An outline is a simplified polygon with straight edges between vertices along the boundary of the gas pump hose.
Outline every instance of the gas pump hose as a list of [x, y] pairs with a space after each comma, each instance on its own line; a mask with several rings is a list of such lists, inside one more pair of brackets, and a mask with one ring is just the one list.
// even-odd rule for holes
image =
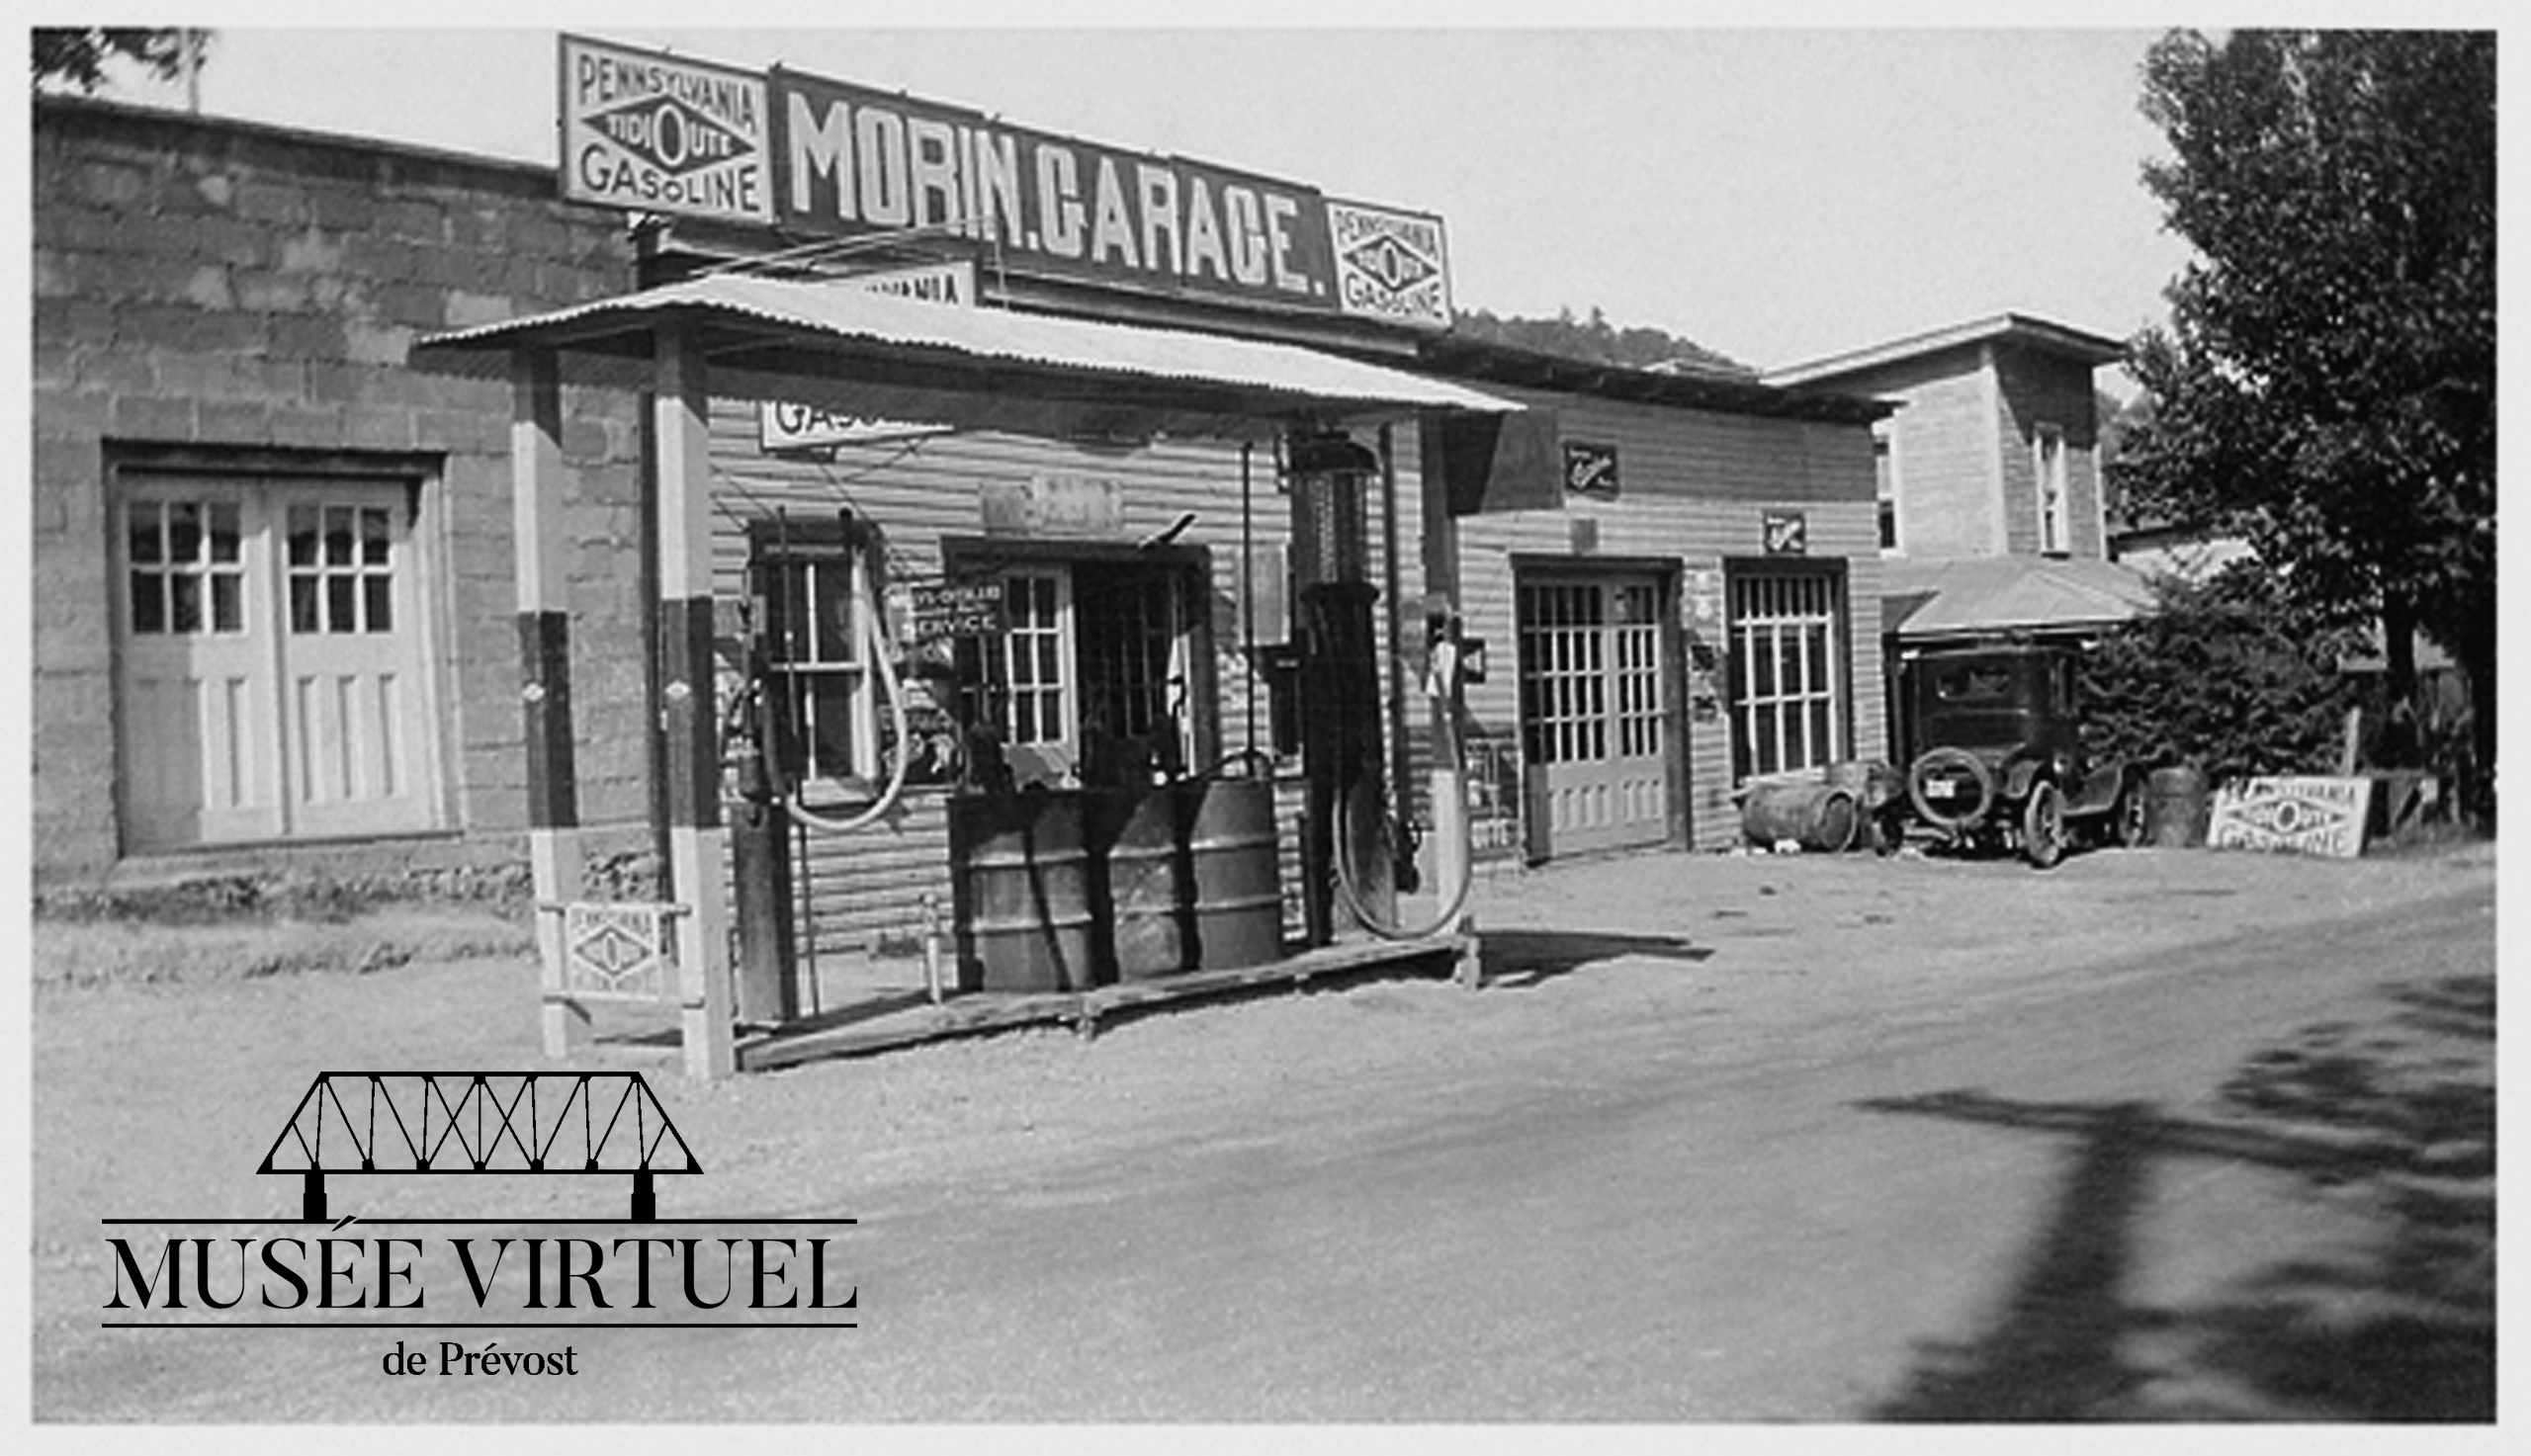
[[[1473, 884], [1472, 855], [1460, 854], [1458, 883], [1445, 899], [1442, 906], [1425, 925], [1407, 926], [1386, 922], [1373, 915], [1365, 903], [1352, 860], [1353, 807], [1349, 794], [1339, 809], [1334, 857], [1340, 889], [1354, 918], [1379, 938], [1392, 941], [1423, 940], [1453, 927], [1464, 907]], [[1454, 711], [1445, 711], [1442, 716], [1447, 760], [1460, 772], [1464, 773], [1463, 748]]]
[[855, 814], [841, 818], [829, 817], [807, 808], [795, 782], [786, 793], [786, 808], [791, 816], [811, 829], [843, 834], [869, 826], [894, 808], [903, 795], [913, 752], [903, 685], [892, 661], [880, 627], [877, 606], [865, 584], [860, 600], [863, 642], [875, 660], [881, 688], [889, 703], [897, 749], [889, 783], [879, 799]]

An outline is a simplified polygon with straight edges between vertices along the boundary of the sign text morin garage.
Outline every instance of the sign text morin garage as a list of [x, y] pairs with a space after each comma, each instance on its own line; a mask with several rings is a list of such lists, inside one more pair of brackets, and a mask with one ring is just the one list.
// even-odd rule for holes
[[1189, 159], [1111, 146], [1009, 125], [976, 111], [777, 67], [758, 75], [567, 36], [563, 42], [564, 195], [620, 208], [763, 222], [808, 235], [924, 234], [973, 244], [996, 272], [1444, 329], [1451, 320], [1445, 238], [1439, 215], [1328, 199], [1311, 187]]
[[629, 209], [754, 222], [773, 221], [765, 82], [751, 73], [566, 35], [561, 41], [562, 194], [567, 199]]
[[1336, 306], [1335, 275], [1323, 201], [1314, 190], [1175, 158], [1127, 151], [999, 124], [980, 113], [775, 68], [770, 79], [779, 114], [778, 206], [784, 225], [803, 231], [855, 232], [933, 228], [988, 243], [1019, 269], [1161, 289], [1221, 293], [1316, 309]]

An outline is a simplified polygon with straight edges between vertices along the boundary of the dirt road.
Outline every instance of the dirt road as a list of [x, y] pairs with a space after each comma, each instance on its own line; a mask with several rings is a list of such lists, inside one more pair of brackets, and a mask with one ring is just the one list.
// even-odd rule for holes
[[[1501, 879], [1484, 888], [1489, 988], [1401, 981], [1205, 1006], [1128, 1023], [1087, 1044], [1060, 1032], [1002, 1037], [698, 1087], [660, 1078], [663, 1098], [711, 1173], [662, 1190], [663, 1214], [848, 1216], [856, 1330], [574, 1330], [581, 1374], [558, 1381], [393, 1381], [378, 1371], [392, 1333], [104, 1330], [100, 1217], [286, 1215], [296, 1187], [250, 1170], [315, 1070], [535, 1067], [529, 972], [506, 959], [213, 985], [42, 991], [36, 1004], [36, 1412], [40, 1418], [323, 1419], [1863, 1419], [2469, 1416], [2492, 1400], [2492, 854], [2338, 864], [2168, 852], [2086, 855], [2044, 877], [2007, 864], [1678, 856]], [[621, 1189], [461, 1178], [405, 1181], [377, 1198], [404, 1217], [618, 1215]]]

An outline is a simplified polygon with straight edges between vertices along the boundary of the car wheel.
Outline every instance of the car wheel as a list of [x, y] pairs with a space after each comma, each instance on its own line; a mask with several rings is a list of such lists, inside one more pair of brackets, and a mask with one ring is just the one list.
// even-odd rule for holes
[[2113, 812], [2113, 831], [2116, 842], [2121, 848], [2134, 849], [2145, 844], [2147, 829], [2147, 802], [2140, 783], [2129, 782], [2123, 789]]
[[2024, 810], [2022, 852], [2030, 864], [2039, 869], [2051, 868], [2061, 860], [2065, 847], [2065, 826], [2062, 795], [2055, 785], [2043, 781], [2033, 786]]

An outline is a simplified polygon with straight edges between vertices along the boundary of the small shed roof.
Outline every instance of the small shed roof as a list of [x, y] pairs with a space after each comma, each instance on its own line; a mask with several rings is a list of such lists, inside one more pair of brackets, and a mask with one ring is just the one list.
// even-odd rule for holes
[[2011, 632], [2075, 631], [2111, 626], [2138, 615], [2152, 606], [2153, 595], [2143, 576], [2127, 566], [2101, 559], [2036, 557], [1998, 557], [1929, 560], [1890, 558], [1883, 567], [1884, 630], [1906, 641]]

